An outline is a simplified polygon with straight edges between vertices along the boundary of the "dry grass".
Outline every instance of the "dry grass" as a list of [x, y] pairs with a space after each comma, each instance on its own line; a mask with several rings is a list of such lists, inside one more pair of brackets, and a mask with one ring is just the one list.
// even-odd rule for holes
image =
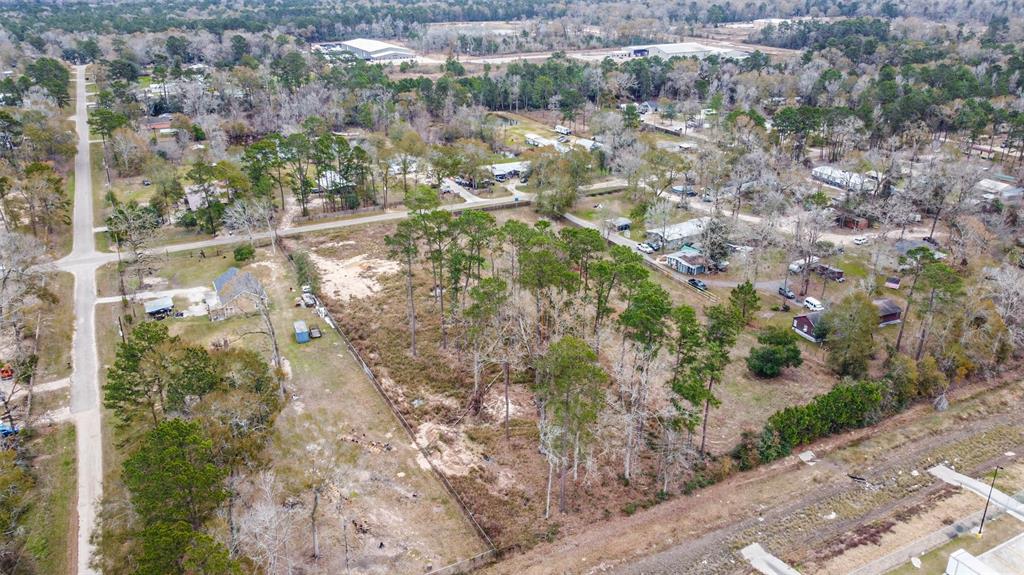
[[[41, 325], [35, 326], [34, 330], [38, 337], [38, 361], [35, 378], [36, 383], [46, 382], [67, 377], [71, 374], [71, 342], [73, 330], [67, 328], [74, 323], [74, 277], [68, 272], [56, 272], [48, 277], [46, 288], [55, 296], [54, 303], [40, 303], [38, 311], [42, 311]], [[27, 317], [35, 320], [36, 313], [28, 313]]]
[[75, 443], [75, 427], [71, 424], [63, 424], [40, 431], [31, 441], [29, 449], [34, 455], [30, 463], [32, 474], [36, 481], [32, 504], [25, 519], [27, 545], [38, 573], [60, 574], [69, 573], [74, 550], [74, 528], [72, 521], [76, 496]]

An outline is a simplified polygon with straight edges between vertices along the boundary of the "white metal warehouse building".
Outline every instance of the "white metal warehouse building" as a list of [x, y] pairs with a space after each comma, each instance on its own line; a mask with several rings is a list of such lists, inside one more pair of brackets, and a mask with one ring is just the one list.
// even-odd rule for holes
[[313, 49], [329, 56], [335, 56], [342, 52], [347, 52], [360, 59], [372, 61], [405, 60], [415, 58], [416, 54], [413, 50], [398, 45], [371, 39], [359, 38], [340, 42], [333, 42], [317, 44]]

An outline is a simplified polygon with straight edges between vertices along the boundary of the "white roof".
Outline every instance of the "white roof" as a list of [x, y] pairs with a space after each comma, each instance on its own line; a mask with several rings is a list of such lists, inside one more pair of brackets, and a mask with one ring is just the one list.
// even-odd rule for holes
[[530, 163], [529, 161], [520, 161], [518, 162], [511, 162], [495, 164], [488, 166], [487, 168], [493, 176], [508, 174], [512, 172], [517, 172], [521, 173], [529, 169]]
[[358, 38], [341, 42], [342, 45], [352, 48], [372, 53], [376, 52], [397, 50], [411, 53], [412, 51], [407, 48], [393, 44], [371, 39]]
[[330, 189], [337, 187], [343, 187], [351, 185], [349, 181], [336, 171], [330, 170], [326, 170], [317, 180], [317, 187], [323, 190]]
[[699, 53], [705, 53], [711, 50], [707, 47], [698, 43], [688, 42], [683, 42], [679, 43], [659, 44], [633, 47], [633, 49], [646, 49], [650, 50], [655, 49], [670, 54]]
[[161, 311], [172, 309], [174, 306], [172, 297], [167, 296], [146, 302], [144, 304], [145, 313], [149, 314]]
[[648, 234], [656, 235], [669, 242], [690, 238], [698, 235], [703, 232], [704, 228], [711, 219], [710, 215], [667, 226], [665, 229], [647, 229]]
[[641, 50], [656, 50], [670, 56], [699, 56], [703, 57], [713, 54], [718, 54], [722, 56], [741, 59], [749, 55], [745, 52], [740, 50], [716, 47], [693, 42], [680, 42], [676, 43], [659, 44], [636, 46], [630, 48], [630, 51]]
[[1003, 197], [1016, 196], [1020, 196], [1024, 189], [1005, 182], [991, 179], [982, 179], [976, 184], [975, 188], [982, 192], [989, 193]]

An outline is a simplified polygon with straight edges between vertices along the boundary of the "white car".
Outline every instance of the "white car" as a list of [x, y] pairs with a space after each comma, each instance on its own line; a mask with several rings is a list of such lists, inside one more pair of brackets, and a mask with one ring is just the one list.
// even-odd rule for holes
[[645, 254], [651, 254], [655, 251], [653, 247], [646, 243], [642, 243], [637, 246], [637, 250]]
[[861, 236], [860, 237], [856, 237], [852, 239], [853, 244], [860, 246], [866, 245], [869, 241], [867, 237]]
[[824, 311], [825, 307], [820, 301], [812, 297], [806, 297], [803, 302], [803, 306], [807, 309], [813, 312], [817, 312]]

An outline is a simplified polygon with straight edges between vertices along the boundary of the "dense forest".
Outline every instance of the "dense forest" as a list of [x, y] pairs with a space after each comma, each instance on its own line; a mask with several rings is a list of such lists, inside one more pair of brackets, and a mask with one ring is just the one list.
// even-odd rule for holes
[[[989, 1], [936, 3], [919, 0], [875, 3], [822, 0], [802, 2], [747, 2], [698, 0], [632, 5], [606, 0], [582, 0], [555, 2], [534, 0], [455, 2], [374, 1], [362, 3], [335, 4], [321, 0], [290, 0], [286, 2], [249, 4], [242, 8], [224, 0], [174, 1], [154, 5], [146, 2], [30, 2], [25, 0], [6, 3], [0, 10], [4, 28], [17, 39], [43, 43], [43, 32], [59, 30], [70, 33], [117, 34], [179, 30], [202, 30], [219, 35], [229, 31], [264, 32], [279, 31], [291, 33], [308, 41], [324, 41], [367, 32], [390, 37], [409, 37], [421, 32], [416, 25], [440, 22], [577, 18], [594, 25], [613, 27], [630, 20], [649, 21], [666, 26], [681, 24], [717, 25], [756, 19], [811, 16], [878, 17], [918, 16], [941, 20], [969, 17], [986, 23], [994, 16], [1003, 19], [1024, 10], [1022, 2]], [[797, 36], [808, 36], [808, 30], [795, 31]]]

